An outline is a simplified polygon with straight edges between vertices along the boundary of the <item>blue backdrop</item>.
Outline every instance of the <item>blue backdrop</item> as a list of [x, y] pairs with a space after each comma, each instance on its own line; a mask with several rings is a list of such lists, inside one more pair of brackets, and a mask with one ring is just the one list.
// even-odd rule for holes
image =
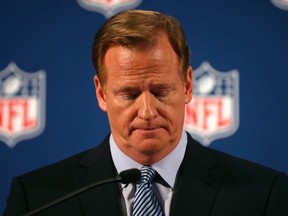
[[[91, 46], [95, 32], [106, 21], [106, 17], [99, 13], [87, 10], [80, 6], [76, 0], [24, 0], [0, 0], [0, 71], [7, 67], [13, 61], [21, 70], [29, 72], [44, 70], [47, 77], [45, 128], [39, 136], [19, 142], [14, 148], [9, 148], [4, 142], [0, 141], [0, 213], [4, 209], [9, 191], [12, 177], [60, 160], [73, 154], [97, 145], [109, 131], [109, 127], [106, 115], [98, 108], [93, 83], [93, 77], [94, 73], [91, 61]], [[288, 143], [287, 139], [288, 127], [288, 102], [287, 98], [288, 64], [288, 10], [277, 7], [269, 0], [203, 0], [199, 1], [189, 0], [160, 0], [154, 1], [144, 0], [137, 8], [156, 10], [177, 17], [185, 29], [192, 53], [191, 61], [193, 68], [197, 68], [205, 61], [209, 62], [214, 68], [220, 71], [238, 70], [240, 78], [240, 122], [238, 130], [231, 136], [213, 141], [210, 147], [277, 169], [288, 172]], [[288, 0], [282, 0], [283, 4], [288, 4]]]

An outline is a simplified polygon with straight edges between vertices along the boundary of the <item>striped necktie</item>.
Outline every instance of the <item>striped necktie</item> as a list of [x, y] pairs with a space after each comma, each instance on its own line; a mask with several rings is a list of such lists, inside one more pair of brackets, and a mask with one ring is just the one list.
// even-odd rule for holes
[[153, 191], [153, 181], [155, 177], [156, 173], [156, 171], [150, 166], [143, 166], [141, 169], [141, 181], [136, 190], [136, 192], [134, 198], [133, 208], [132, 212], [132, 216], [162, 216], [164, 215], [161, 208], [160, 204], [155, 195]]

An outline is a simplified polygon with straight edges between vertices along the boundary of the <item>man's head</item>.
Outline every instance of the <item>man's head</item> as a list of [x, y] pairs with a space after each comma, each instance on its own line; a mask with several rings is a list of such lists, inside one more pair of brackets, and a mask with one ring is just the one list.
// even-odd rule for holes
[[95, 37], [92, 53], [92, 57], [94, 68], [98, 77], [103, 85], [106, 77], [105, 71], [105, 67], [103, 64], [103, 60], [107, 50], [111, 45], [118, 44], [127, 48], [138, 47], [154, 47], [158, 34], [163, 33], [167, 35], [170, 43], [179, 60], [180, 71], [183, 72], [183, 78], [186, 79], [186, 71], [190, 64], [190, 53], [183, 29], [177, 20], [170, 16], [164, 15], [158, 12], [154, 11], [130, 10], [118, 14], [110, 18], [99, 30]]
[[[192, 97], [192, 69], [189, 63], [189, 52], [182, 29], [173, 18], [162, 15], [156, 12], [142, 11], [128, 11], [111, 18], [98, 32], [93, 49], [93, 57], [97, 73], [94, 80], [99, 107], [107, 113], [113, 137], [120, 150], [133, 159], [143, 165], [153, 164], [166, 156], [177, 146], [182, 134], [185, 110], [185, 104], [189, 103]], [[168, 35], [173, 34], [177, 43]], [[180, 43], [176, 35], [182, 38]]]

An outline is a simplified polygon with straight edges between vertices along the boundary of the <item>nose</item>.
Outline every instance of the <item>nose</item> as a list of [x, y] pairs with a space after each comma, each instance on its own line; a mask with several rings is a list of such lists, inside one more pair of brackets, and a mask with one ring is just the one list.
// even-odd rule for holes
[[144, 120], [149, 121], [156, 117], [157, 113], [156, 102], [154, 97], [151, 93], [147, 92], [148, 93], [142, 93], [142, 94], [139, 99], [140, 99], [138, 115], [139, 117], [140, 118]]

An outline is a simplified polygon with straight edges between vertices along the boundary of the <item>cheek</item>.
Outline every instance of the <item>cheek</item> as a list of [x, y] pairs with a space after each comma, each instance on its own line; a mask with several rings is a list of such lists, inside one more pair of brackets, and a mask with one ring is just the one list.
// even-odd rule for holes
[[111, 126], [115, 125], [115, 126], [119, 127], [120, 125], [121, 129], [121, 130], [125, 130], [129, 125], [133, 119], [137, 116], [137, 113], [133, 107], [134, 106], [128, 106], [123, 103], [124, 102], [121, 103], [117, 100], [113, 99], [115, 100], [107, 100], [107, 112], [108, 116]]
[[162, 111], [159, 111], [164, 118], [169, 121], [172, 126], [177, 126], [175, 127], [182, 126], [184, 123], [185, 108], [184, 97], [183, 100], [176, 100], [168, 105], [161, 106], [164, 108], [160, 110]]

